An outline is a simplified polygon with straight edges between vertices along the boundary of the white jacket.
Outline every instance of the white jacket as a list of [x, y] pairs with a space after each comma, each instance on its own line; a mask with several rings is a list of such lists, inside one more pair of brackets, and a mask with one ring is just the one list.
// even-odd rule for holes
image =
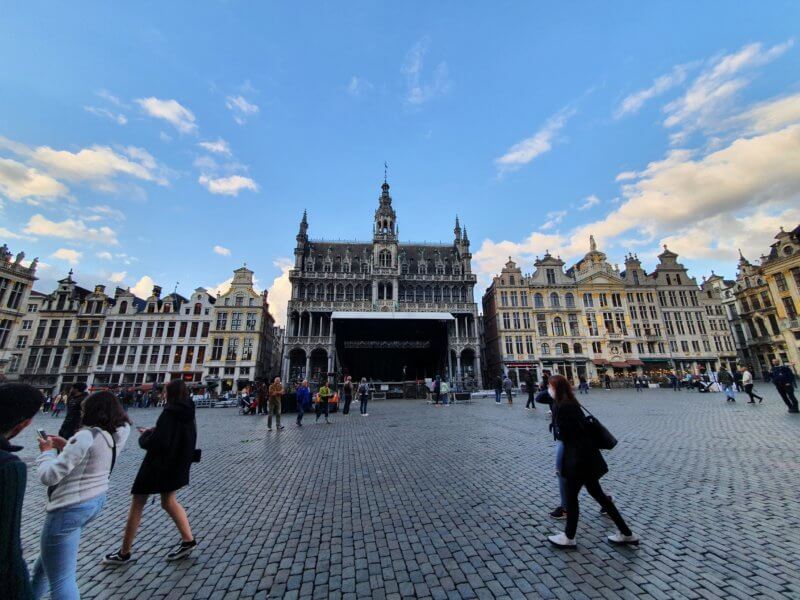
[[82, 428], [71, 437], [60, 454], [54, 449], [43, 452], [36, 460], [36, 472], [42, 484], [52, 487], [48, 491], [48, 502], [45, 509], [49, 512], [60, 508], [85, 502], [107, 492], [115, 442], [117, 456], [124, 446], [130, 433], [130, 426], [125, 424], [116, 431], [113, 437], [105, 431], [98, 428]]

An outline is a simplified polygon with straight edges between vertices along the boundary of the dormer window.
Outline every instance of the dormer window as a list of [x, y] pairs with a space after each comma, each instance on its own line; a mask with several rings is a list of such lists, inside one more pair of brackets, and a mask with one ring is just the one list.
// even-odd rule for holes
[[243, 295], [240, 294], [235, 297], [235, 306], [239, 307], [243, 306], [243, 299], [244, 301]]

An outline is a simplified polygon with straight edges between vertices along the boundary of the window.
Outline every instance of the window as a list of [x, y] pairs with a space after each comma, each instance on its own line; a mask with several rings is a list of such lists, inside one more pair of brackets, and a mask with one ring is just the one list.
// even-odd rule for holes
[[616, 330], [624, 335], [627, 335], [627, 328], [625, 323], [624, 314], [620, 312], [616, 312], [614, 316], [615, 316], [615, 320]]
[[516, 354], [520, 355], [524, 354], [524, 350], [522, 336], [520, 335], [515, 336], [516, 350]]
[[600, 294], [599, 295], [599, 306], [602, 307], [607, 307], [608, 305], [608, 300], [607, 295], [606, 293], [602, 293]]
[[508, 299], [508, 293], [505, 291], [501, 291], [501, 306], [506, 308], [509, 304]]
[[243, 302], [244, 298], [243, 295], [239, 294], [235, 296], [235, 307], [239, 307], [243, 306]]
[[232, 338], [228, 340], [228, 345], [226, 357], [226, 360], [235, 360], [237, 359], [239, 340], [236, 338]]
[[579, 336], [579, 329], [578, 314], [570, 314], [568, 317], [570, 333], [571, 336]]
[[35, 304], [28, 304], [27, 311], [29, 313], [36, 313], [38, 310], [38, 306]]
[[199, 322], [195, 321], [191, 323], [189, 335], [190, 338], [196, 338], [198, 334], [199, 326]]
[[206, 347], [202, 345], [198, 347], [197, 356], [197, 365], [201, 365], [204, 363]]
[[18, 349], [23, 349], [26, 347], [28, 338], [29, 337], [21, 335], [17, 337], [17, 342], [15, 348]]
[[510, 314], [507, 312], [503, 312], [505, 313], [502, 313], [503, 324], [503, 328], [507, 330], [508, 329], [510, 329]]
[[237, 331], [241, 329], [242, 313], [238, 312], [234, 312], [231, 316], [231, 331]]
[[180, 364], [181, 362], [182, 357], [183, 353], [183, 346], [178, 345], [175, 348], [173, 359], [173, 364], [176, 365]]
[[555, 270], [553, 269], [546, 269], [546, 277], [547, 283], [551, 285], [556, 283], [556, 279]]
[[575, 308], [575, 304], [574, 295], [571, 293], [567, 293], [565, 296], [565, 306], [568, 308]]
[[550, 301], [550, 306], [555, 308], [560, 307], [560, 299], [559, 295], [555, 292], [552, 292], [549, 297]]
[[521, 291], [520, 294], [521, 306], [523, 307], [527, 307], [528, 305], [528, 296], [527, 291]]
[[553, 336], [560, 337], [564, 336], [564, 328], [562, 319], [559, 317], [555, 317], [553, 320]]
[[512, 336], [505, 336], [505, 352], [508, 356], [513, 354], [513, 341], [511, 337]]
[[583, 351], [582, 346], [580, 343], [575, 343], [573, 346], [573, 353], [577, 355], [581, 355]]
[[541, 346], [541, 354], [544, 356], [550, 355], [550, 349], [549, 344], [545, 343], [544, 342]]
[[392, 259], [391, 253], [388, 249], [384, 249], [379, 252], [379, 266], [384, 267], [391, 267]]
[[632, 346], [630, 342], [626, 341], [625, 340], [622, 344], [622, 352], [625, 353], [631, 353], [632, 351]]
[[617, 293], [613, 293], [611, 294], [612, 302], [612, 306], [618, 308], [622, 307], [622, 305], [621, 294]]
[[24, 331], [28, 331], [32, 329], [32, 323], [34, 323], [30, 320], [23, 320], [22, 323], [21, 329]]
[[604, 312], [603, 315], [604, 326], [607, 333], [611, 334], [615, 333], [614, 324], [612, 313], [608, 312]]
[[543, 337], [546, 337], [548, 334], [546, 318], [544, 315], [537, 315], [537, 326], [538, 334]]
[[217, 314], [216, 329], [222, 331], [227, 328], [227, 312], [221, 312]]
[[209, 331], [210, 327], [210, 322], [206, 322], [208, 321], [202, 323], [201, 339], [202, 338], [207, 338], [208, 336]]
[[142, 365], [146, 365], [148, 361], [149, 347], [150, 346], [145, 345], [141, 347], [141, 351], [139, 357], [139, 364]]
[[514, 312], [513, 315], [513, 321], [514, 329], [520, 329], [520, 316], [519, 312]]
[[599, 336], [599, 330], [595, 314], [593, 313], [588, 313], [586, 316], [587, 325], [590, 336]]
[[179, 332], [178, 337], [180, 338], [184, 338], [186, 337], [188, 324], [186, 321], [182, 321], [179, 326]]
[[516, 291], [512, 291], [510, 295], [511, 302], [511, 306], [513, 307], [517, 307], [518, 305], [518, 295]]
[[592, 347], [593, 353], [598, 354], [602, 353], [602, 343], [600, 342], [592, 342]]
[[584, 307], [590, 308], [594, 306], [593, 299], [593, 297], [591, 293], [584, 293], [583, 296], [583, 301]]
[[538, 292], [534, 294], [534, 307], [537, 308], [544, 308], [544, 305], [543, 298], [542, 294]]
[[530, 314], [526, 312], [522, 314], [523, 318], [523, 328], [528, 331], [531, 327]]
[[533, 337], [530, 335], [526, 335], [525, 338], [525, 342], [526, 350], [527, 354], [532, 355], [534, 354], [534, 348]]
[[795, 307], [793, 299], [790, 297], [784, 297], [782, 299], [786, 312], [788, 318], [793, 319], [797, 317], [796, 307]]
[[211, 360], [215, 361], [217, 360], [221, 360], [223, 347], [223, 339], [219, 338], [214, 338], [212, 341], [212, 347]]

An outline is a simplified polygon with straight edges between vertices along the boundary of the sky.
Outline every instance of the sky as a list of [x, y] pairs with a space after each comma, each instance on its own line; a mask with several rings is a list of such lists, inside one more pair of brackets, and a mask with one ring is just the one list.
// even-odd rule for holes
[[187, 295], [200, 286], [219, 291], [242, 263], [254, 270], [259, 288], [269, 289], [275, 315], [282, 322], [289, 293], [288, 276], [299, 220], [307, 208], [311, 238], [369, 239], [386, 161], [402, 241], [450, 241], [456, 214], [469, 231], [480, 294], [510, 255], [526, 270], [547, 250], [571, 264], [587, 251], [590, 233], [613, 264], [635, 251], [649, 270], [665, 243], [698, 278], [712, 271], [733, 278], [739, 249], [753, 261], [766, 252], [780, 226], [791, 228], [800, 223], [800, 9], [797, 2], [421, 2], [225, 2], [56, 3], [33, 1], [6, 5], [0, 27], [0, 241], [39, 260], [38, 290], [48, 292], [71, 268], [80, 285], [123, 286], [147, 297], [154, 283]]

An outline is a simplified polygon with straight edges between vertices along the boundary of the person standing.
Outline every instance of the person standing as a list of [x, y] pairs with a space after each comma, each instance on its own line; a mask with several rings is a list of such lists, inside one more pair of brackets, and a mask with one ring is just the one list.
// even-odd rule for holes
[[37, 460], [37, 475], [42, 484], [48, 486], [47, 495], [46, 514], [41, 536], [41, 551], [33, 569], [32, 586], [35, 598], [40, 598], [49, 590], [52, 600], [73, 599], [79, 598], [76, 574], [79, 544], [83, 528], [99, 514], [104, 506], [109, 485], [109, 477], [117, 456], [124, 446], [130, 434], [130, 421], [118, 399], [107, 390], [88, 395], [83, 403], [78, 431], [68, 440], [55, 435], [38, 441], [41, 453]]
[[588, 394], [589, 392], [589, 386], [586, 377], [580, 374], [579, 379], [579, 394], [583, 393], [584, 394]]
[[602, 507], [618, 528], [620, 532], [607, 536], [608, 541], [616, 545], [635, 545], [639, 543], [639, 539], [628, 527], [611, 498], [604, 493], [599, 480], [609, 471], [606, 463], [587, 430], [585, 417], [581, 406], [573, 393], [569, 383], [563, 376], [557, 375], [550, 378], [548, 392], [554, 400], [553, 411], [553, 425], [555, 438], [563, 442], [563, 454], [560, 466], [561, 476], [565, 478], [566, 508], [566, 523], [565, 532], [548, 537], [553, 545], [560, 548], [571, 549], [577, 547], [576, 534], [579, 515], [578, 495], [584, 486], [587, 491]]
[[272, 427], [272, 420], [274, 414], [276, 425], [276, 430], [281, 430], [285, 428], [280, 424], [281, 410], [281, 403], [284, 390], [280, 377], [275, 377], [273, 382], [269, 387], [268, 393], [269, 397], [268, 431], [271, 431]]
[[302, 426], [302, 422], [305, 411], [310, 407], [311, 403], [311, 392], [310, 392], [308, 380], [303, 380], [301, 384], [296, 391], [296, 398], [298, 415], [296, 422], [297, 426]]
[[51, 410], [51, 417], [58, 417], [63, 409], [66, 403], [65, 394], [59, 394], [56, 399], [54, 404]]
[[770, 377], [780, 396], [787, 406], [790, 413], [800, 413], [800, 409], [798, 406], [798, 401], [794, 393], [795, 381], [795, 375], [789, 366], [781, 364], [780, 360], [776, 358], [772, 362], [773, 366], [770, 372]]
[[353, 387], [352, 378], [350, 375], [346, 375], [343, 387], [344, 402], [343, 411], [343, 415], [348, 415], [350, 411], [350, 407], [353, 397]]
[[503, 380], [502, 376], [497, 376], [494, 381], [495, 401], [497, 405], [501, 405], [501, 398], [503, 391]]
[[604, 381], [605, 389], [607, 390], [611, 390], [611, 378], [607, 372], [604, 376]]
[[437, 375], [434, 381], [433, 393], [433, 397], [434, 405], [438, 406], [440, 401], [441, 393], [441, 378]]
[[74, 383], [71, 388], [66, 403], [66, 415], [57, 435], [64, 439], [69, 439], [77, 432], [80, 427], [81, 417], [81, 405], [83, 401], [87, 396], [87, 385], [84, 383]]
[[728, 372], [724, 366], [720, 366], [720, 368], [716, 374], [717, 383], [718, 383], [721, 389], [726, 394], [726, 401], [731, 402], [735, 402], [734, 378], [730, 372]]
[[368, 416], [367, 407], [370, 393], [369, 386], [366, 380], [366, 378], [362, 378], [360, 384], [358, 388], [358, 394], [360, 402], [360, 412], [362, 416]]
[[634, 381], [635, 389], [637, 393], [641, 393], [642, 391], [642, 379], [639, 375], [635, 375], [634, 377]]
[[21, 543], [21, 515], [27, 479], [27, 467], [15, 454], [23, 448], [9, 442], [28, 426], [43, 403], [43, 393], [29, 385], [7, 383], [0, 385], [0, 513], [2, 517], [0, 529], [0, 586], [8, 598], [27, 600], [34, 598], [26, 563], [23, 557]]
[[332, 395], [332, 394], [326, 380], [319, 389], [318, 392], [318, 399], [315, 422], [318, 422], [321, 414], [324, 413], [325, 420], [326, 424], [330, 423], [329, 418], [329, 401]]
[[267, 398], [267, 390], [266, 386], [264, 382], [259, 382], [256, 388], [257, 410], [257, 414], [268, 414], [269, 410]]
[[440, 384], [440, 397], [442, 401], [443, 406], [448, 406], [449, 400], [450, 388], [449, 384], [447, 380], [443, 380]]
[[754, 393], [754, 382], [752, 374], [746, 366], [739, 367], [739, 372], [741, 375], [741, 380], [744, 391], [748, 395], [750, 399], [748, 403], [755, 404], [755, 398], [759, 399], [759, 403], [763, 403], [763, 397], [760, 396]]
[[534, 381], [532, 373], [529, 373], [526, 379], [526, 390], [528, 398], [525, 406], [526, 410], [536, 409], [535, 403], [536, 391], [536, 385]]
[[105, 565], [119, 565], [128, 563], [131, 559], [132, 546], [139, 527], [146, 502], [151, 494], [160, 494], [161, 507], [171, 517], [179, 532], [181, 540], [165, 557], [168, 561], [177, 560], [189, 555], [197, 545], [186, 512], [176, 497], [176, 492], [189, 484], [190, 467], [192, 463], [200, 460], [196, 448], [197, 434], [194, 405], [183, 380], [177, 379], [169, 382], [166, 387], [166, 404], [154, 427], [150, 429], [140, 428], [139, 446], [147, 451], [133, 484], [131, 491], [132, 497], [121, 546], [118, 551], [105, 555], [101, 563]]
[[510, 407], [513, 402], [513, 383], [510, 378], [506, 375], [503, 380], [503, 390], [505, 391], [507, 398], [507, 403]]

